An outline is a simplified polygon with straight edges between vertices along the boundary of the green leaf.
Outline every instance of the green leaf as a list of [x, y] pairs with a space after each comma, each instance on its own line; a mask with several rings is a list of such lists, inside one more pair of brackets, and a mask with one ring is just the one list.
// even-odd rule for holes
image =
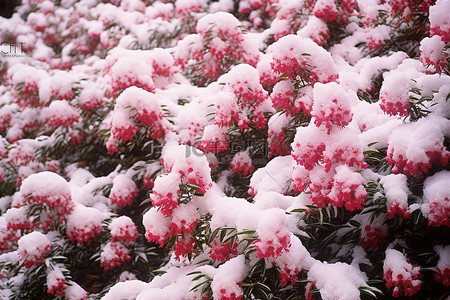
[[303, 213], [307, 211], [308, 211], [308, 209], [302, 208], [297, 208], [299, 209], [294, 209], [289, 212], [292, 213]]
[[186, 276], [195, 275], [196, 274], [200, 274], [203, 272], [199, 271], [192, 271], [194, 272], [187, 273]]
[[203, 274], [201, 274], [197, 276], [192, 279], [192, 281], [196, 281], [203, 277], [207, 276]]
[[218, 233], [221, 229], [220, 227], [218, 228], [216, 228], [211, 234], [208, 239], [207, 244], [210, 245], [213, 241], [217, 235]]
[[360, 223], [354, 220], [350, 220], [348, 221], [352, 226], [356, 227], [360, 227], [362, 225]]
[[241, 235], [246, 234], [251, 235], [256, 233], [256, 231], [254, 230], [243, 230], [245, 231], [238, 232], [237, 235]]
[[206, 280], [196, 285], [190, 289], [190, 293], [192, 291], [197, 291], [199, 287], [208, 282], [209, 281], [211, 280], [209, 279]]

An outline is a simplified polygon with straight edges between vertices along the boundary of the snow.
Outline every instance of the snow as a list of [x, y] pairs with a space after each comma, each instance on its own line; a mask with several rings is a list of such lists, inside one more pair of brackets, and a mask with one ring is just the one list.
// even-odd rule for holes
[[424, 202], [421, 207], [423, 214], [428, 217], [430, 223], [435, 226], [444, 225], [448, 225], [450, 220], [449, 214], [450, 208], [450, 187], [448, 183], [450, 179], [450, 171], [441, 171], [427, 178], [424, 183], [423, 198]]
[[101, 298], [103, 300], [133, 300], [143, 291], [147, 288], [149, 284], [138, 280], [131, 280], [124, 282], [120, 282], [115, 285], [110, 289], [106, 295]]
[[250, 180], [250, 187], [256, 196], [256, 194], [263, 193], [268, 191], [272, 191], [280, 193], [283, 193], [287, 186], [287, 183], [290, 179], [290, 174], [292, 166], [292, 156], [281, 156], [273, 159], [264, 167], [256, 170]]
[[432, 34], [440, 34], [444, 38], [444, 42], [448, 43], [450, 40], [450, 23], [447, 13], [450, 9], [450, 2], [447, 0], [438, 0], [435, 5], [431, 6], [429, 11], [430, 15], [429, 18], [431, 27], [430, 30]]
[[39, 172], [41, 173], [34, 174], [27, 177], [22, 183], [20, 190], [21, 195], [26, 198], [30, 196], [34, 198], [45, 197], [51, 197], [60, 195], [63, 197], [71, 197], [71, 191], [69, 185], [65, 179], [55, 173], [51, 172]]
[[[413, 266], [416, 250], [400, 252], [401, 247], [409, 246], [407, 241], [387, 246], [397, 225], [410, 226], [409, 215], [424, 214], [413, 221], [427, 223], [431, 232], [449, 226], [450, 180], [448, 139], [450, 135], [450, 81], [448, 71], [450, 32], [450, 0], [432, 2], [359, 0], [355, 1], [253, 0], [102, 1], [90, 0], [53, 2], [26, 0], [11, 19], [0, 18], [1, 35], [7, 41], [24, 42], [26, 56], [13, 58], [0, 55], [0, 188], [6, 192], [0, 199], [0, 260], [17, 264], [17, 276], [1, 270], [0, 287], [9, 284], [0, 297], [16, 292], [8, 286], [20, 289], [39, 264], [47, 275], [47, 293], [72, 299], [87, 299], [87, 292], [69, 278], [78, 278], [78, 271], [55, 264], [59, 251], [68, 256], [73, 242], [81, 251], [94, 246], [102, 269], [111, 270], [111, 287], [105, 287], [103, 299], [199, 299], [206, 296], [191, 289], [201, 281], [193, 280], [201, 271], [208, 296], [217, 299], [242, 299], [251, 268], [263, 260], [281, 286], [294, 285], [302, 275], [307, 277], [306, 298], [312, 287], [317, 287], [323, 299], [360, 299], [360, 288], [369, 289], [367, 276], [359, 268], [363, 263], [383, 272], [389, 297], [415, 292], [421, 287], [420, 268], [435, 268], [438, 284], [443, 283], [450, 264], [449, 245], [425, 245], [429, 253], [434, 246], [437, 265]], [[149, 284], [135, 279], [144, 276], [132, 268], [153, 251], [149, 242], [168, 247], [167, 256], [159, 261], [164, 274], [151, 277]], [[322, 249], [302, 239], [317, 238], [308, 221], [326, 213], [339, 216], [330, 221], [339, 228]], [[417, 28], [418, 36], [403, 42], [403, 33]], [[256, 142], [264, 145], [264, 157], [255, 157]], [[234, 247], [220, 235], [239, 237]], [[324, 261], [317, 260], [321, 250], [331, 255]], [[386, 258], [375, 261], [373, 254], [386, 252]], [[379, 162], [371, 162], [367, 155], [380, 156]], [[219, 228], [220, 233], [210, 240], [208, 235]], [[413, 25], [423, 15], [423, 26]], [[413, 228], [405, 228], [401, 235], [407, 236]], [[419, 107], [423, 115], [412, 114]]]
[[50, 105], [42, 110], [42, 118], [47, 121], [50, 126], [56, 126], [61, 125], [67, 127], [72, 126], [72, 123], [77, 122], [79, 118], [79, 112], [66, 101], [64, 100], [56, 100], [52, 101]]
[[77, 300], [81, 300], [86, 298], [88, 294], [82, 287], [75, 282], [71, 281], [69, 286], [65, 289], [65, 297], [69, 299]]
[[246, 273], [246, 268], [245, 259], [244, 255], [240, 255], [236, 257], [229, 260], [220, 266], [219, 267], [211, 283], [211, 288], [213, 292], [213, 297], [219, 299], [222, 297], [233, 297], [232, 294], [236, 298], [242, 295], [242, 290], [237, 284], [243, 280]]
[[383, 264], [384, 277], [389, 287], [393, 284], [394, 286], [394, 291], [393, 296], [398, 295], [403, 291], [401, 290], [406, 288], [405, 295], [412, 293], [407, 290], [410, 289], [418, 289], [422, 282], [419, 278], [420, 278], [420, 267], [411, 264], [402, 253], [394, 249], [386, 249], [386, 257]]
[[365, 275], [355, 268], [350, 265], [341, 262], [331, 263], [316, 261], [311, 267], [308, 273], [308, 280], [312, 281], [319, 290], [323, 300], [346, 299], [350, 300], [355, 299], [360, 299], [360, 294], [359, 287], [367, 287], [365, 280]]
[[450, 128], [450, 121], [441, 117], [435, 116], [428, 116], [416, 122], [403, 124], [392, 131], [387, 143], [388, 144], [387, 157], [388, 163], [394, 164], [394, 172], [404, 171], [406, 175], [415, 174], [420, 170], [426, 173], [429, 168], [434, 161], [442, 163], [448, 158], [450, 154], [443, 147], [444, 136], [448, 135]]
[[436, 245], [434, 248], [434, 249], [439, 256], [439, 260], [438, 263], [436, 267], [442, 272], [444, 272], [444, 270], [449, 270], [450, 268], [450, 245], [444, 246], [440, 245]]
[[410, 192], [407, 185], [407, 179], [406, 175], [402, 174], [389, 174], [381, 179], [380, 183], [383, 185], [384, 190], [387, 201], [387, 205], [388, 213], [389, 217], [393, 217], [396, 211], [403, 214], [409, 211], [408, 204], [408, 196]]
[[50, 252], [51, 243], [49, 239], [42, 233], [37, 231], [32, 232], [22, 236], [18, 241], [18, 251], [20, 260], [24, 262], [28, 267], [32, 265], [43, 261], [46, 253]]
[[87, 207], [79, 203], [75, 205], [75, 206], [72, 212], [68, 215], [67, 220], [67, 232], [69, 239], [74, 240], [80, 243], [84, 242], [89, 243], [92, 238], [99, 234], [99, 231], [102, 225], [102, 221], [106, 218], [106, 215], [100, 211], [96, 209], [91, 207]]

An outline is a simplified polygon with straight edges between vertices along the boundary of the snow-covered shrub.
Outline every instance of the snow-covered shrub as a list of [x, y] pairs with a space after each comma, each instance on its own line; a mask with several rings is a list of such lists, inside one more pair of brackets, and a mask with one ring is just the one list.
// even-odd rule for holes
[[174, 1], [26, 0], [10, 19], [0, 18], [0, 244], [0, 299], [357, 299], [403, 297], [437, 299], [448, 297], [450, 261], [450, 190], [450, 153], [449, 0], [408, 1], [334, 0], [180, 0]]

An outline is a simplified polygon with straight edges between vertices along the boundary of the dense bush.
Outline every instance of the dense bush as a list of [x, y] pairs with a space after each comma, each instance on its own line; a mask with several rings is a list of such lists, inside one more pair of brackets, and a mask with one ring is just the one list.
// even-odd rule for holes
[[0, 18], [1, 53], [0, 58], [0, 297], [4, 299], [358, 299], [380, 298], [445, 299], [450, 296], [450, 75], [449, 71], [450, 1], [305, 0], [179, 0], [175, 1], [25, 0], [10, 19]]

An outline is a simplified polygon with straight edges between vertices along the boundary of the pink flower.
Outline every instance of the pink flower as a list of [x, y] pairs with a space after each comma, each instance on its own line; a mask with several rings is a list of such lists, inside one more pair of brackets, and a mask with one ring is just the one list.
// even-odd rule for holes
[[143, 62], [136, 58], [128, 57], [124, 57], [117, 60], [111, 68], [110, 70], [112, 82], [112, 95], [115, 97], [119, 96], [123, 91], [130, 87], [137, 87], [145, 90], [151, 92], [155, 90], [154, 82], [151, 76], [151, 70], [149, 65]]
[[150, 198], [154, 207], [158, 208], [165, 216], [170, 216], [175, 208], [178, 206], [178, 202], [179, 186], [181, 183], [181, 179], [179, 174], [175, 173], [168, 173], [170, 174], [161, 175], [156, 178], [154, 187]]
[[386, 225], [380, 227], [372, 225], [367, 225], [361, 230], [361, 234], [360, 238], [363, 242], [362, 246], [366, 249], [371, 248], [369, 249], [376, 250], [379, 246], [383, 245], [384, 242], [388, 235], [387, 229]]
[[4, 215], [7, 225], [6, 229], [14, 231], [22, 230], [27, 231], [32, 229], [33, 225], [29, 218], [27, 216], [27, 208], [26, 206], [22, 206], [17, 208], [16, 207], [12, 207], [7, 210]]
[[231, 245], [231, 241], [228, 241], [224, 243], [222, 243], [217, 239], [215, 239], [212, 244], [209, 245], [210, 251], [210, 258], [215, 261], [222, 262], [230, 259], [233, 255], [237, 255], [237, 253], [238, 241], [236, 240], [232, 248]]
[[388, 144], [387, 155], [386, 159], [389, 165], [393, 165], [392, 173], [403, 173], [407, 176], [415, 175], [416, 177], [420, 173], [427, 174], [429, 169], [434, 165], [446, 166], [450, 158], [450, 152], [446, 150], [444, 143], [444, 137], [443, 133], [446, 129], [448, 120], [438, 117], [430, 116], [430, 117], [419, 119], [419, 121], [405, 124], [399, 127], [392, 132], [387, 143]]
[[316, 165], [311, 171], [309, 176], [311, 182], [309, 186], [311, 193], [311, 199], [313, 203], [319, 207], [322, 207], [331, 202], [331, 200], [329, 196], [332, 189], [334, 181], [333, 180], [334, 172], [327, 172], [324, 167], [320, 165]]
[[20, 194], [26, 203], [33, 205], [34, 204], [50, 208], [62, 216], [70, 213], [74, 206], [71, 195], [71, 191], [67, 182], [65, 179], [55, 173], [45, 171], [47, 172], [42, 172], [28, 176], [23, 182], [20, 189]]
[[232, 173], [237, 173], [242, 172], [242, 176], [246, 176], [254, 172], [254, 166], [252, 165], [252, 161], [249, 155], [248, 151], [241, 151], [234, 156], [232, 161], [230, 165], [232, 169]]
[[410, 263], [402, 253], [393, 249], [386, 249], [386, 258], [383, 265], [384, 276], [383, 277], [386, 281], [386, 285], [389, 289], [393, 286], [392, 296], [397, 297], [400, 295], [411, 296], [419, 291], [422, 282], [419, 278], [421, 277], [420, 271], [420, 267]]
[[397, 13], [404, 13], [406, 9], [410, 10], [413, 6], [413, 1], [411, 0], [389, 0], [390, 8], [390, 13], [391, 15], [395, 15]]
[[59, 126], [68, 127], [72, 127], [74, 123], [78, 122], [80, 117], [79, 112], [66, 101], [62, 100], [55, 100], [51, 102], [50, 106], [43, 109], [42, 111], [43, 115], [47, 118], [48, 125], [55, 127]]
[[450, 227], [450, 197], [445, 197], [439, 201], [435, 201], [431, 202], [429, 206], [428, 225], [432, 227], [434, 227], [445, 226]]
[[229, 292], [224, 288], [219, 290], [221, 294], [219, 299], [222, 300], [239, 300], [243, 299], [243, 295], [241, 294], [239, 294], [239, 295], [234, 292]]
[[328, 196], [332, 205], [335, 206], [340, 207], [344, 205], [348, 210], [352, 211], [356, 209], [361, 209], [365, 204], [364, 200], [367, 196], [367, 193], [363, 185], [365, 181], [361, 174], [356, 172], [344, 164], [336, 168], [336, 173], [333, 178], [333, 185], [330, 192]]
[[26, 268], [30, 268], [31, 266], [36, 265], [43, 263], [45, 259], [44, 256], [51, 252], [51, 243], [45, 235], [38, 231], [34, 231], [21, 237], [18, 241], [18, 254], [20, 261], [24, 264]]
[[388, 92], [384, 91], [380, 91], [380, 106], [382, 110], [391, 115], [409, 116], [408, 115], [410, 114], [406, 111], [410, 108], [410, 105], [407, 99], [395, 97], [391, 96]]
[[172, 217], [170, 224], [172, 234], [178, 234], [179, 236], [183, 236], [191, 233], [195, 229], [200, 217], [196, 206], [189, 204], [182, 204], [177, 207], [173, 212]]
[[35, 149], [31, 146], [29, 144], [23, 143], [19, 143], [16, 147], [11, 149], [8, 154], [8, 160], [9, 162], [18, 166], [23, 166], [31, 164], [29, 163], [35, 160]]
[[326, 140], [324, 134], [326, 134], [314, 125], [310, 125], [307, 127], [301, 127], [297, 128], [297, 132], [293, 141], [291, 154], [295, 161], [300, 165], [304, 166], [306, 170], [312, 170], [319, 162], [323, 160], [323, 154], [326, 148], [324, 141]]
[[449, 1], [441, 0], [435, 2], [437, 3], [429, 8], [430, 32], [430, 36], [437, 35], [441, 36], [442, 41], [446, 44], [450, 42], [450, 23], [447, 12], [449, 11], [450, 7]]
[[259, 75], [256, 69], [249, 65], [245, 64], [241, 64], [232, 68], [226, 75], [226, 85], [228, 89], [234, 93], [237, 99], [238, 103], [241, 108], [246, 107], [254, 107], [258, 106], [268, 98], [268, 93], [261, 87]]
[[214, 124], [215, 125], [207, 125], [204, 130], [201, 142], [198, 146], [198, 148], [206, 152], [210, 152], [216, 154], [220, 153], [228, 149], [228, 144], [226, 140], [226, 134], [225, 130]]
[[67, 235], [69, 240], [90, 245], [93, 238], [100, 234], [100, 230], [102, 226], [102, 222], [104, 218], [103, 213], [96, 209], [95, 208], [83, 206], [82, 204], [76, 204], [75, 207], [71, 213], [67, 218]]
[[287, 266], [285, 266], [285, 267], [279, 270], [280, 282], [282, 287], [286, 286], [289, 282], [293, 285], [298, 281], [298, 274], [301, 270], [300, 269], [296, 267], [292, 269]]
[[[283, 253], [288, 250], [291, 244], [291, 239], [290, 234], [285, 225], [285, 215], [281, 210], [273, 208], [275, 209], [269, 209], [262, 212], [261, 219], [256, 231], [258, 235], [258, 239], [254, 243], [254, 245], [257, 250], [257, 257], [262, 258], [267, 258], [271, 257], [274, 258], [279, 256]], [[263, 216], [271, 216], [267, 220]]]
[[284, 136], [284, 131], [274, 132], [273, 130], [269, 130], [268, 138], [270, 151], [269, 153], [269, 157], [273, 157], [281, 155], [285, 155], [289, 153], [289, 150], [287, 145], [286, 144]]
[[293, 166], [292, 181], [293, 189], [297, 191], [304, 191], [306, 188], [310, 183], [309, 174], [310, 172], [302, 165], [297, 164]]
[[445, 44], [439, 35], [435, 35], [430, 38], [425, 38], [421, 41], [420, 45], [420, 60], [424, 66], [432, 66], [436, 72], [440, 72], [444, 70], [447, 66], [447, 61], [449, 54], [444, 50]]
[[116, 218], [110, 223], [109, 228], [112, 237], [112, 241], [120, 241], [128, 244], [129, 243], [136, 240], [138, 236], [137, 226], [135, 224], [129, 217], [125, 216], [121, 216]]
[[149, 211], [144, 214], [143, 219], [143, 224], [146, 230], [145, 237], [150, 242], [154, 242], [158, 243], [162, 248], [165, 242], [169, 236], [171, 230], [170, 225], [170, 219], [164, 215], [153, 206]]
[[313, 14], [317, 17], [323, 19], [324, 21], [331, 22], [335, 20], [336, 20], [338, 13], [334, 0], [318, 0], [315, 5], [313, 10]]
[[126, 206], [130, 205], [138, 194], [138, 189], [136, 185], [133, 180], [124, 174], [118, 174], [113, 180], [113, 184], [109, 198], [111, 199], [111, 202], [119, 206]]
[[103, 102], [104, 92], [99, 89], [93, 87], [91, 88], [86, 88], [82, 90], [79, 96], [79, 102], [83, 110], [92, 110], [103, 107]]
[[106, 244], [102, 250], [101, 255], [101, 259], [100, 266], [106, 270], [109, 270], [117, 267], [131, 258], [129, 251], [122, 243], [115, 241], [117, 242], [110, 242]]
[[359, 140], [357, 133], [353, 130], [349, 128], [345, 128], [343, 129], [334, 131], [325, 139], [326, 147], [323, 153], [323, 160], [327, 172], [331, 170], [336, 164], [344, 164], [357, 169], [366, 169], [368, 165], [365, 162], [362, 145]]
[[183, 238], [178, 240], [175, 244], [174, 249], [175, 260], [181, 260], [182, 257], [186, 257], [188, 254], [192, 253], [196, 253], [197, 251], [198, 250], [194, 249], [196, 240], [192, 235], [188, 235]]
[[58, 267], [54, 266], [54, 269], [48, 272], [47, 277], [47, 293], [56, 296], [64, 296], [64, 290], [68, 287], [66, 283], [64, 275]]
[[332, 83], [323, 84], [319, 83], [315, 84], [313, 93], [314, 99], [314, 103], [312, 108], [311, 115], [315, 118], [314, 123], [318, 126], [324, 124], [330, 134], [331, 129], [336, 126], [340, 127], [344, 127], [349, 124], [352, 119], [352, 115], [350, 101], [348, 100], [349, 96], [336, 82], [330, 82]]

